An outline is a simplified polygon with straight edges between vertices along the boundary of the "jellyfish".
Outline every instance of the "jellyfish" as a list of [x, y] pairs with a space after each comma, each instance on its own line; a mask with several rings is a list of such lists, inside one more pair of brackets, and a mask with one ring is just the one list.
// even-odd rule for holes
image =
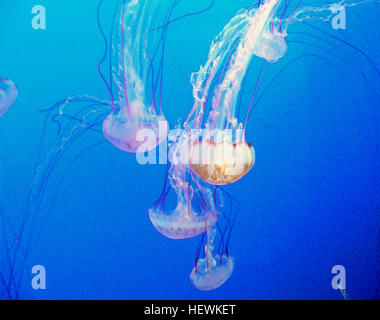
[[[147, 52], [147, 41], [152, 35], [151, 28], [152, 12], [157, 5], [159, 1], [123, 1], [118, 19], [119, 25], [115, 26], [112, 40], [113, 44], [112, 71], [114, 82], [117, 88], [117, 109], [113, 108], [112, 112], [104, 121], [102, 127], [104, 135], [111, 143], [121, 150], [134, 153], [143, 153], [153, 149], [167, 137], [167, 123], [161, 109], [157, 110], [155, 102], [155, 95], [153, 91], [151, 103], [147, 103], [146, 88], [150, 58]], [[142, 130], [152, 132], [154, 137], [151, 141], [145, 142]]]
[[[178, 187], [176, 191], [178, 195], [175, 208], [167, 208], [167, 196], [173, 187], [169, 186], [163, 190], [162, 194], [159, 199], [149, 210], [149, 216], [152, 223], [156, 230], [166, 237], [172, 239], [185, 239], [195, 237], [205, 232], [215, 225], [218, 217], [218, 213], [212, 200], [211, 190], [202, 188], [198, 185], [194, 177], [189, 176], [189, 181]], [[175, 187], [176, 184], [172, 182]]]
[[234, 267], [234, 261], [232, 257], [224, 255], [223, 256], [215, 255], [213, 254], [214, 248], [214, 239], [216, 232], [215, 227], [207, 231], [207, 240], [206, 244], [204, 248], [204, 258], [197, 258], [196, 263], [190, 275], [190, 279], [194, 286], [200, 290], [205, 291], [213, 290], [219, 287], [225, 283], [229, 278], [232, 274]]
[[[210, 228], [215, 225], [218, 217], [218, 211], [215, 204], [214, 194], [212, 189], [204, 185], [201, 180], [190, 172], [186, 165], [174, 161], [173, 158], [181, 155], [177, 152], [179, 147], [184, 145], [186, 140], [183, 132], [179, 131], [176, 137], [172, 138], [176, 140], [170, 147], [169, 154], [172, 161], [168, 166], [163, 190], [159, 198], [152, 207], [148, 210], [150, 219], [154, 227], [163, 235], [172, 239], [185, 239], [195, 237], [205, 232]], [[167, 203], [172, 203], [173, 199], [176, 204], [174, 208], [170, 207]]]
[[13, 80], [0, 78], [0, 117], [2, 117], [10, 108], [14, 103], [17, 98], [18, 93], [16, 85], [11, 81]]
[[[161, 21], [159, 11], [166, 7], [157, 0], [149, 1], [121, 0], [116, 7], [111, 31], [112, 37], [108, 40], [100, 22], [100, 9], [104, 0], [100, 0], [98, 7], [98, 26], [105, 44], [105, 51], [98, 65], [98, 72], [106, 87], [109, 94], [109, 99], [102, 99], [94, 96], [82, 95], [68, 98], [55, 105], [57, 118], [70, 117], [68, 109], [73, 104], [92, 103], [101, 105], [105, 115], [101, 125], [102, 134], [106, 139], [120, 150], [131, 153], [142, 153], [152, 150], [166, 138], [168, 133], [168, 124], [163, 114], [162, 107], [162, 92], [163, 70], [166, 39], [169, 25], [182, 18], [180, 17], [172, 22], [171, 15], [178, 2], [174, 0], [169, 7], [165, 20]], [[102, 71], [102, 67], [108, 57], [109, 80], [107, 80]], [[82, 119], [77, 119], [80, 124]]]
[[254, 49], [254, 55], [258, 57], [262, 58], [270, 62], [275, 62], [281, 58], [286, 54], [287, 48], [287, 44], [285, 40], [286, 34], [285, 32], [280, 32], [276, 29], [271, 31], [269, 28], [266, 28], [260, 38], [258, 39], [256, 47]]
[[193, 285], [198, 289], [204, 291], [214, 290], [222, 285], [229, 279], [233, 272], [234, 268], [234, 258], [229, 255], [229, 243], [234, 225], [239, 209], [239, 201], [223, 189], [214, 188], [218, 194], [215, 200], [220, 213], [218, 221], [215, 225], [204, 233], [197, 248], [196, 253], [195, 263], [190, 275], [190, 279]]
[[[286, 53], [287, 46], [284, 40], [286, 34], [270, 27], [279, 6], [280, 0], [266, 0], [258, 8], [246, 9], [241, 10], [227, 25], [211, 47], [210, 52], [214, 50], [213, 46], [218, 46], [218, 40], [226, 42], [226, 35], [233, 34], [227, 39], [234, 44], [228, 55], [221, 74], [219, 82], [216, 86], [212, 100], [212, 106], [205, 124], [205, 135], [200, 139], [195, 139], [189, 161], [190, 169], [204, 181], [214, 185], [224, 185], [233, 183], [239, 180], [251, 170], [255, 161], [255, 152], [253, 147], [245, 138], [246, 121], [244, 125], [236, 116], [237, 99], [239, 95], [243, 79], [254, 54], [271, 62], [276, 61]], [[216, 137], [212, 132], [217, 132]]]

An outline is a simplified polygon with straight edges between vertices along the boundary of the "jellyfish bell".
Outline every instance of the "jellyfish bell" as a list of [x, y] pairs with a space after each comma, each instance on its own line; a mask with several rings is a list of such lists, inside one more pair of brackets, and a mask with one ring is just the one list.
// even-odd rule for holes
[[157, 115], [150, 111], [145, 109], [140, 101], [136, 101], [129, 104], [129, 108], [122, 107], [118, 112], [112, 112], [104, 121], [102, 127], [104, 136], [115, 146], [122, 151], [133, 153], [143, 153], [152, 150], [167, 138], [168, 132], [168, 124], [166, 120], [163, 116]]
[[183, 202], [179, 201], [175, 209], [167, 214], [162, 211], [157, 207], [151, 208], [149, 211], [149, 216], [152, 223], [156, 230], [166, 237], [172, 239], [186, 239], [195, 237], [205, 232], [216, 223], [218, 216], [217, 211], [210, 211], [204, 216], [200, 215]]
[[272, 31], [266, 30], [259, 39], [254, 50], [254, 54], [259, 57], [263, 58], [269, 62], [276, 62], [286, 54], [287, 50], [287, 44], [285, 40], [286, 32], [280, 32], [276, 30]]
[[199, 260], [197, 264], [193, 269], [190, 275], [190, 279], [194, 286], [200, 290], [204, 291], [208, 291], [213, 290], [219, 287], [225, 283], [229, 278], [232, 274], [234, 267], [234, 261], [232, 257], [222, 256], [224, 257], [214, 256], [211, 261], [209, 266], [207, 262], [207, 258]]
[[0, 117], [2, 117], [10, 108], [14, 103], [17, 98], [18, 94], [17, 88], [13, 81], [9, 79], [4, 79], [0, 78]]
[[[204, 257], [201, 257], [198, 251], [195, 264], [190, 275], [190, 279], [194, 286], [200, 290], [205, 291], [213, 290], [221, 286], [229, 279], [233, 272], [234, 268], [234, 259], [228, 255], [227, 242], [223, 241], [223, 237], [227, 234], [225, 233], [222, 234], [222, 245], [224, 242], [225, 246], [221, 251], [221, 247], [219, 244], [219, 248], [215, 254], [213, 254], [215, 247], [216, 228], [214, 227], [207, 231], [206, 236], [206, 243], [204, 247]], [[203, 244], [204, 239], [202, 239], [200, 244]]]
[[[250, 143], [242, 141], [232, 143], [232, 142], [226, 140], [222, 142], [217, 143], [207, 140], [203, 140], [196, 143], [200, 146], [195, 147], [196, 150], [203, 150], [199, 153], [204, 153], [206, 158], [212, 159], [209, 163], [208, 161], [199, 163], [193, 162], [193, 157], [197, 159], [200, 157], [192, 155], [192, 158], [190, 166], [191, 170], [201, 178], [205, 182], [215, 185], [226, 185], [231, 184], [239, 180], [251, 170], [255, 161], [255, 152], [253, 147]], [[200, 155], [201, 159], [204, 155]]]
[[[166, 176], [163, 190], [160, 197], [149, 211], [149, 217], [154, 227], [164, 236], [171, 239], [183, 239], [195, 237], [205, 232], [215, 225], [218, 219], [218, 213], [215, 203], [219, 195], [210, 188], [202, 183], [201, 179], [191, 173], [187, 166], [172, 158], [173, 162], [168, 167], [169, 170]], [[179, 145], [184, 142], [180, 142], [170, 146], [170, 149], [174, 155], [177, 154], [173, 150], [178, 150]], [[173, 203], [176, 204], [174, 208], [169, 205]]]
[[204, 181], [213, 185], [226, 185], [231, 184], [239, 180], [251, 170], [255, 161], [255, 152], [253, 146], [244, 139], [233, 140], [228, 134], [221, 139], [214, 140], [213, 137], [200, 138], [193, 141], [190, 156], [189, 166], [192, 171]]

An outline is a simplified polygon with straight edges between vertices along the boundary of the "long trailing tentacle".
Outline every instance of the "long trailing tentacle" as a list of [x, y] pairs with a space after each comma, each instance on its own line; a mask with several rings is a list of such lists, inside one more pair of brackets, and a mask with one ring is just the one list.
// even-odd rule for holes
[[318, 31], [323, 34], [344, 44], [349, 47], [361, 54], [368, 62], [372, 67], [376, 73], [380, 76], [380, 71], [379, 69], [372, 60], [363, 50], [352, 44], [321, 29], [315, 26], [304, 21], [301, 22], [313, 29]]
[[[15, 266], [17, 258], [21, 258], [20, 267], [16, 270], [11, 270], [10, 280], [15, 278], [16, 274], [19, 274], [19, 278], [17, 288], [21, 285], [22, 267], [28, 254], [32, 245], [33, 234], [35, 230], [33, 230], [39, 213], [43, 197], [47, 186], [47, 182], [51, 173], [58, 161], [77, 140], [81, 136], [86, 132], [92, 129], [96, 125], [100, 124], [99, 120], [103, 119], [107, 112], [103, 112], [95, 118], [93, 124], [87, 125], [86, 116], [93, 115], [96, 106], [102, 110], [108, 103], [97, 98], [90, 97], [78, 97], [67, 99], [59, 102], [52, 107], [41, 111], [47, 113], [43, 128], [37, 160], [33, 175], [33, 181], [31, 185], [26, 206], [25, 214], [22, 220], [18, 235], [19, 239], [12, 255], [11, 262]], [[43, 141], [45, 137], [47, 129], [47, 124], [49, 119], [59, 117], [57, 116], [68, 117], [68, 123], [64, 130], [60, 131], [57, 138], [61, 143], [51, 150], [46, 158], [47, 164], [41, 177], [38, 173], [42, 170], [41, 163], [41, 156]], [[86, 102], [91, 104], [87, 106], [88, 112], [85, 108], [77, 110], [76, 116], [70, 117], [63, 112], [63, 107], [74, 102], [82, 103]], [[28, 237], [29, 241], [26, 239], [21, 239], [21, 237], [25, 238], [25, 233], [29, 217], [33, 219], [29, 221], [30, 231]], [[23, 249], [20, 257], [19, 252], [22, 248], [21, 244], [22, 240], [27, 243], [27, 247]], [[86, 112], [78, 123], [78, 116], [82, 112]], [[77, 128], [82, 129], [75, 135]], [[61, 129], [60, 121], [56, 120], [59, 124]], [[94, 104], [94, 100], [99, 103]]]
[[108, 83], [103, 74], [101, 70], [101, 67], [105, 61], [108, 51], [108, 42], [102, 27], [100, 19], [100, 13], [101, 7], [103, 3], [103, 0], [100, 0], [97, 9], [97, 22], [99, 30], [104, 41], [105, 47], [104, 52], [98, 64], [97, 69], [100, 76], [106, 86], [111, 98], [113, 111], [115, 111], [115, 103], [112, 90], [111, 84], [108, 84]]

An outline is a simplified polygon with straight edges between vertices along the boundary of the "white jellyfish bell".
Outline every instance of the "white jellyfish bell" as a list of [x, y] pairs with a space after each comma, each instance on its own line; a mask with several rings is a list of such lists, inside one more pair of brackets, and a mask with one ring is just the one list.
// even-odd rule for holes
[[215, 228], [211, 228], [207, 233], [207, 242], [204, 249], [205, 253], [205, 257], [197, 259], [196, 264], [193, 269], [190, 275], [190, 279], [194, 286], [200, 290], [204, 291], [208, 291], [213, 290], [219, 287], [225, 283], [230, 277], [234, 269], [234, 262], [233, 258], [225, 254], [221, 255], [217, 254], [213, 255], [214, 247], [214, 241], [216, 233]]

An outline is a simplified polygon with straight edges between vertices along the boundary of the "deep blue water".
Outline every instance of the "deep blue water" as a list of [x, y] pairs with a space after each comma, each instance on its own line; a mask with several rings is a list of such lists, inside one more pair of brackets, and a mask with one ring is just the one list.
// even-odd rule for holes
[[[343, 265], [347, 273], [347, 292], [351, 299], [374, 299], [379, 288], [379, 197], [378, 118], [380, 77], [369, 61], [380, 69], [379, 38], [379, 3], [371, 3], [347, 9], [347, 30], [334, 30], [329, 23], [314, 21], [309, 23], [345, 41], [348, 45], [308, 26], [294, 23], [289, 29], [289, 49], [285, 57], [268, 67], [260, 93], [283, 67], [297, 57], [303, 56], [287, 68], [272, 84], [255, 108], [248, 124], [247, 137], [256, 150], [256, 163], [251, 172], [235, 184], [224, 188], [239, 200], [240, 206], [229, 249], [235, 261], [235, 272], [222, 287], [210, 292], [199, 292], [189, 280], [199, 239], [174, 241], [165, 238], [153, 228], [147, 212], [162, 190], [166, 167], [162, 165], [138, 165], [135, 155], [124, 153], [107, 142], [85, 153], [72, 164], [59, 189], [55, 188], [66, 167], [79, 151], [104, 139], [99, 133], [90, 132], [61, 160], [51, 178], [37, 225], [39, 237], [26, 260], [20, 298], [43, 299], [342, 299], [340, 292], [331, 288], [331, 270], [334, 265]], [[97, 1], [29, 1], [0, 1], [0, 77], [10, 77], [17, 85], [20, 97], [0, 122], [0, 205], [16, 230], [21, 220], [37, 156], [45, 116], [36, 111], [51, 106], [59, 100], [82, 93], [108, 99], [108, 93], [95, 68], [105, 49], [96, 21]], [[173, 125], [185, 117], [193, 103], [189, 76], [205, 63], [211, 41], [238, 10], [251, 4], [248, 0], [216, 0], [214, 7], [208, 12], [181, 20], [169, 28], [164, 74], [163, 105], [165, 116]], [[249, 69], [241, 105], [248, 106], [262, 61], [256, 58]], [[30, 271], [34, 265], [44, 265], [47, 273], [47, 290], [33, 290], [30, 283], [33, 276]], [[31, 8], [37, 4], [46, 6], [47, 30], [33, 30]], [[183, 0], [176, 12], [178, 16], [207, 6], [204, 0]], [[107, 1], [100, 13], [106, 30], [111, 24], [115, 1]], [[43, 154], [47, 152], [56, 132], [52, 125]]]

